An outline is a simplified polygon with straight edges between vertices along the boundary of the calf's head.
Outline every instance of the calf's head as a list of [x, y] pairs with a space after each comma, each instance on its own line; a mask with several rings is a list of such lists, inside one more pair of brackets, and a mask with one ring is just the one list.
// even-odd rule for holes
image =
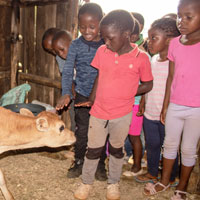
[[50, 147], [57, 147], [62, 146], [69, 145], [73, 144], [76, 140], [74, 133], [65, 127], [65, 123], [61, 120], [57, 114], [45, 111], [44, 111], [40, 113], [35, 117], [32, 112], [27, 109], [24, 109], [24, 108], [20, 110], [20, 114], [22, 115], [31, 116], [35, 118], [35, 122], [36, 130], [40, 136], [39, 141], [41, 144], [42, 145]]

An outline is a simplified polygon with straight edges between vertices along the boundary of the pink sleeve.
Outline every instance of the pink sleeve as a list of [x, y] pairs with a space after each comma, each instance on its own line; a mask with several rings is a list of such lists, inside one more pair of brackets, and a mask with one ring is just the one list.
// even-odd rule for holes
[[140, 72], [140, 80], [144, 82], [150, 81], [154, 79], [153, 78], [151, 67], [151, 64], [149, 58], [145, 53], [141, 53], [140, 57], [141, 56]]
[[91, 63], [91, 64], [94, 68], [99, 69], [100, 67], [100, 58], [99, 60], [100, 56], [100, 48], [98, 48], [94, 58], [93, 59]]

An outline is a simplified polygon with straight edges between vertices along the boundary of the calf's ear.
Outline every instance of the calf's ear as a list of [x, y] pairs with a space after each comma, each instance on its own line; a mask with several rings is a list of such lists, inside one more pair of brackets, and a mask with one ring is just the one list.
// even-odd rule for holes
[[29, 109], [25, 108], [21, 108], [20, 111], [21, 116], [22, 115], [34, 117], [34, 115]]
[[36, 119], [36, 128], [40, 131], [44, 132], [48, 131], [49, 127], [48, 122], [46, 118], [38, 117], [40, 118]]

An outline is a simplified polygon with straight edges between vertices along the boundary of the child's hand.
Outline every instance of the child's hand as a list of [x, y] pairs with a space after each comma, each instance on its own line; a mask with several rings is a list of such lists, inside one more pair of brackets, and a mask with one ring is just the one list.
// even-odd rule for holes
[[140, 101], [139, 107], [139, 111], [137, 112], [136, 116], [142, 116], [144, 114], [145, 108], [145, 99], [144, 95], [143, 95]]
[[61, 110], [66, 106], [68, 106], [71, 100], [70, 95], [67, 94], [63, 96], [58, 100], [58, 102], [56, 106], [56, 110]]
[[144, 112], [144, 108], [143, 108], [139, 109], [140, 110], [136, 113], [136, 117], [137, 116], [140, 117], [138, 116], [143, 116]]
[[167, 109], [165, 109], [163, 108], [161, 112], [160, 119], [160, 120], [163, 125], [165, 124], [166, 115]]
[[94, 104], [93, 103], [92, 101], [88, 101], [84, 102], [81, 102], [74, 105], [76, 107], [90, 107]]

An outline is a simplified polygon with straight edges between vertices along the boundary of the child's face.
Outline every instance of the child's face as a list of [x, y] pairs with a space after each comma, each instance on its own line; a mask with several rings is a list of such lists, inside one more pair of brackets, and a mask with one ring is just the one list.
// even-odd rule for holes
[[196, 5], [194, 2], [188, 3], [189, 2], [184, 2], [178, 6], [178, 12], [177, 21], [177, 25], [179, 30], [182, 35], [188, 35], [190, 34], [198, 31], [198, 34], [200, 34], [200, 5]]
[[61, 38], [60, 40], [54, 41], [52, 45], [54, 50], [58, 56], [59, 56], [64, 59], [66, 59], [67, 56], [70, 43], [69, 41], [63, 41]]
[[167, 50], [168, 48], [168, 39], [165, 34], [164, 31], [158, 29], [152, 28], [153, 29], [149, 29], [148, 34], [148, 50], [149, 50], [151, 54], [155, 54], [160, 53]]
[[139, 34], [132, 34], [130, 38], [131, 43], [134, 43], [139, 40]]
[[52, 46], [52, 40], [53, 36], [48, 36], [50, 37], [46, 38], [47, 39], [43, 41], [43, 46], [46, 52], [47, 51], [49, 53], [53, 54], [55, 57], [56, 53], [53, 49]]
[[100, 32], [102, 37], [103, 38], [106, 45], [108, 49], [109, 49], [114, 52], [117, 52], [119, 56], [120, 55], [125, 54], [123, 53], [127, 52], [127, 44], [131, 43], [130, 42], [130, 34], [128, 37], [127, 35], [124, 31], [123, 34], [120, 30], [115, 27], [115, 25], [102, 25], [101, 28]]
[[86, 13], [82, 15], [80, 15], [79, 22], [79, 28], [80, 32], [84, 38], [85, 40], [90, 41], [99, 41], [100, 38], [99, 33], [99, 20], [94, 16], [90, 14]]

